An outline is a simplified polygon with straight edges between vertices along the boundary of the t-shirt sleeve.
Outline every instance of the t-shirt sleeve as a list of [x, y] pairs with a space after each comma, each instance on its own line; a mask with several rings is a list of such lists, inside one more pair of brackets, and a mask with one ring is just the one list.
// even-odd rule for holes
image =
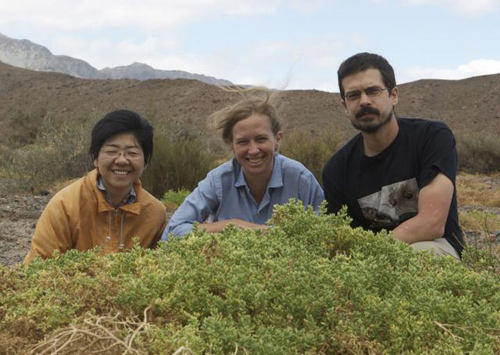
[[457, 156], [455, 139], [452, 132], [447, 126], [443, 124], [433, 131], [426, 134], [423, 140], [423, 144], [419, 158], [421, 167], [420, 172], [420, 189], [428, 184], [440, 173], [442, 173], [450, 179], [454, 184], [455, 180], [457, 167]]
[[343, 185], [341, 159], [339, 156], [334, 156], [326, 164], [322, 174], [322, 178], [323, 182], [325, 199], [327, 202], [327, 213], [335, 213], [339, 212], [343, 205], [347, 205], [347, 198], [345, 197]]

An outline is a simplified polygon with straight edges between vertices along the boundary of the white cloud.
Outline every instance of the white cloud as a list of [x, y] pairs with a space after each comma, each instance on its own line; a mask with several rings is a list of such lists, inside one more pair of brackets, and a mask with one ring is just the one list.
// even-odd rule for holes
[[307, 39], [297, 41], [288, 40], [280, 41], [267, 41], [258, 43], [252, 46], [248, 51], [252, 60], [264, 61], [269, 61], [269, 59], [278, 60], [283, 63], [289, 63], [300, 62], [315, 67], [329, 67], [332, 65], [338, 65], [339, 61], [338, 54], [341, 51], [346, 49], [346, 44], [342, 41], [334, 39], [319, 39], [315, 40]]
[[4, 25], [23, 23], [30, 28], [49, 30], [89, 30], [97, 28], [140, 28], [151, 31], [171, 29], [187, 21], [191, 21], [208, 16], [222, 16], [229, 15], [248, 16], [275, 13], [282, 0], [241, 0], [237, 1], [229, 0], [143, 0], [139, 1], [101, 0], [91, 0], [76, 2], [61, 0], [47, 0], [42, 2], [34, 0], [19, 0], [17, 1], [4, 1], [0, 3], [0, 24]]
[[457, 80], [476, 76], [500, 73], [500, 60], [484, 59], [476, 59], [452, 69], [434, 68], [419, 68], [421, 67], [411, 68], [402, 72], [401, 78], [400, 82], [407, 82], [422, 79], [444, 79]]
[[[336, 15], [337, 5], [345, 5], [339, 0], [128, 0], [83, 0], [79, 1], [55, 0], [36, 1], [32, 0], [0, 0], [0, 32], [15, 38], [27, 38], [48, 48], [55, 54], [64, 54], [79, 58], [98, 68], [128, 65], [134, 62], [146, 63], [158, 69], [181, 70], [223, 78], [241, 84], [265, 85], [278, 88], [287, 83], [287, 88], [315, 89], [336, 91], [336, 71], [341, 61], [353, 52], [369, 50], [384, 51], [386, 38], [392, 42], [387, 55], [396, 62], [397, 53], [390, 55], [391, 50], [396, 50], [392, 43], [398, 40], [395, 36], [377, 35], [377, 28], [359, 35], [351, 23], [347, 26], [334, 16], [313, 17], [312, 11], [324, 15], [330, 11]], [[375, 18], [379, 9], [390, 18], [389, 8], [395, 8], [394, 3], [405, 3], [410, 6], [420, 6], [423, 13], [443, 8], [470, 16], [492, 13], [498, 9], [500, 0], [364, 0], [364, 3], [380, 3], [369, 7]], [[499, 72], [497, 60], [475, 60], [455, 68], [448, 68], [441, 62], [435, 62], [435, 68], [414, 67], [406, 71], [398, 70], [398, 76], [410, 81], [426, 77], [454, 79]], [[422, 44], [422, 27], [418, 27], [396, 31], [409, 35], [407, 39], [420, 51], [433, 50], [429, 44]], [[455, 45], [449, 48], [443, 40], [440, 58], [445, 62], [450, 56], [464, 58], [467, 46]], [[477, 46], [476, 57], [498, 58], [494, 43], [489, 46]], [[482, 38], [485, 32], [477, 32], [472, 23], [465, 26], [460, 15], [455, 20], [475, 38]], [[451, 36], [463, 37], [453, 23], [445, 23]], [[245, 24], [237, 29], [240, 18]], [[297, 12], [304, 15], [297, 20]], [[480, 31], [484, 31], [484, 26], [477, 26]], [[428, 21], [436, 20], [432, 15]]]
[[[128, 65], [134, 62], [138, 62], [145, 63], [159, 69], [173, 69], [184, 70], [183, 68], [177, 67], [168, 67], [171, 61], [170, 58], [175, 57], [177, 50], [177, 43], [172, 39], [153, 36], [140, 39], [126, 39], [116, 42], [112, 39], [108, 37], [101, 37], [97, 39], [88, 39], [68, 34], [60, 36], [54, 39], [49, 49], [55, 54], [63, 54], [84, 60], [93, 66], [99, 69], [106, 67], [110, 67]], [[178, 60], [173, 61], [178, 64]]]
[[406, 3], [413, 5], [421, 5], [425, 4], [434, 5], [445, 6], [464, 15], [473, 17], [482, 15], [498, 9], [500, 4], [500, 0], [402, 0]]
[[458, 0], [457, 3], [459, 11], [467, 15], [472, 15], [472, 16], [484, 14], [497, 9], [499, 5], [499, 0]]
[[326, 1], [324, 0], [291, 0], [290, 3], [291, 7], [300, 12], [307, 13], [312, 13], [318, 11], [324, 5]]
[[491, 74], [500, 73], [500, 60], [482, 59], [474, 60], [464, 65], [459, 66], [457, 71], [464, 77], [483, 75]]
[[239, 84], [263, 85], [268, 87], [294, 89], [298, 88], [305, 89], [317, 88], [323, 80], [336, 86], [335, 72], [343, 58], [342, 52], [347, 47], [344, 43], [335, 39], [323, 39], [319, 40], [305, 39], [298, 41], [267, 41], [254, 44], [237, 51], [229, 49], [213, 53], [209, 66], [206, 70], [216, 76], [225, 78]]

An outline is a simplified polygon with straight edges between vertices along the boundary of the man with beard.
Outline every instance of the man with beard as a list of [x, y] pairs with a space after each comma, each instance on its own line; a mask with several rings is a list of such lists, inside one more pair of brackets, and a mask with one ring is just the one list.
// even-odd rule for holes
[[400, 98], [393, 69], [386, 59], [378, 55], [369, 53], [359, 53], [344, 61], [338, 71], [338, 81], [343, 105], [353, 125], [360, 132], [328, 160], [323, 171], [324, 192], [329, 213], [337, 213], [345, 204], [353, 227], [361, 227], [377, 232], [383, 229], [392, 230], [396, 239], [409, 244], [416, 250], [432, 250], [439, 256], [450, 255], [459, 259], [464, 243], [458, 220], [455, 180], [457, 165], [457, 157], [454, 135], [444, 123], [419, 119], [397, 118], [394, 109]]

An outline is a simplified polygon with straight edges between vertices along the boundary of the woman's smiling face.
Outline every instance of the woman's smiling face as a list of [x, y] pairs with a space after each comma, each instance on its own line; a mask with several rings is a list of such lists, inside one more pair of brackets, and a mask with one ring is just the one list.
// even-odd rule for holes
[[130, 133], [120, 133], [111, 137], [105, 141], [100, 150], [97, 159], [95, 159], [94, 164], [97, 169], [102, 181], [108, 192], [114, 195], [123, 195], [129, 193], [133, 185], [141, 176], [145, 168], [145, 163], [143, 151], [139, 143], [134, 135]]
[[254, 114], [249, 117], [238, 122], [234, 126], [232, 130], [232, 137], [233, 139], [231, 144], [232, 150], [237, 160], [241, 165], [246, 178], [249, 179], [269, 179], [272, 172], [275, 154], [279, 147], [283, 134], [280, 130], [275, 136], [272, 131], [270, 120], [266, 115], [260, 114]]

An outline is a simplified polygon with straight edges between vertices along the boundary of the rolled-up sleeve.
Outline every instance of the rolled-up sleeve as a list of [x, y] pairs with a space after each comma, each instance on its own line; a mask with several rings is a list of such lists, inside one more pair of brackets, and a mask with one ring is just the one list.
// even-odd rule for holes
[[303, 202], [305, 207], [312, 206], [317, 213], [324, 199], [324, 193], [320, 185], [314, 175], [310, 171], [306, 170], [302, 172], [300, 177], [299, 190], [299, 197]]
[[189, 233], [192, 230], [194, 222], [204, 223], [210, 216], [215, 214], [219, 205], [219, 200], [217, 196], [216, 183], [213, 175], [209, 174], [205, 179], [201, 181], [195, 189], [184, 201], [171, 217], [162, 236], [162, 240], [167, 240], [169, 234], [176, 236], [182, 236]]

